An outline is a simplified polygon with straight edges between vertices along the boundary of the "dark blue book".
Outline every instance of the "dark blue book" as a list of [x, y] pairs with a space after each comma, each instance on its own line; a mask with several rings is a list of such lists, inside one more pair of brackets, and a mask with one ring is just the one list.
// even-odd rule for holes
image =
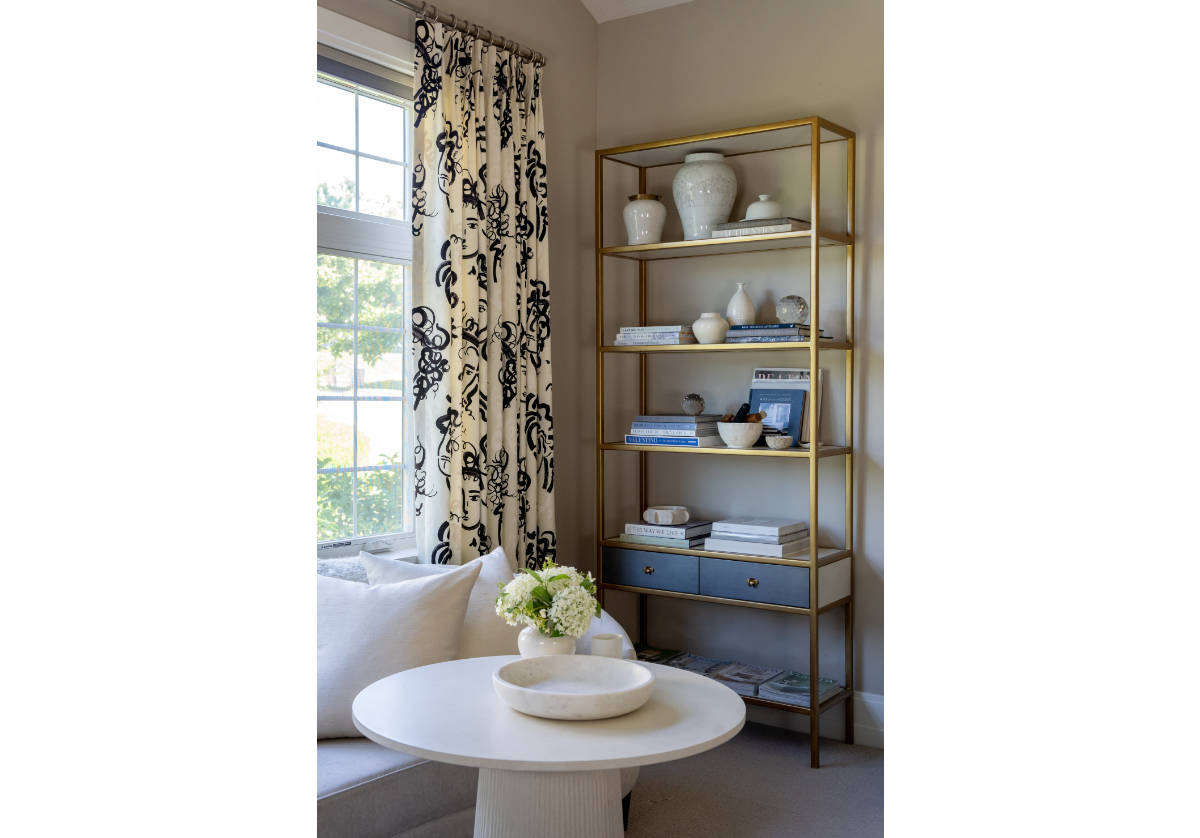
[[800, 441], [804, 414], [804, 406], [808, 391], [804, 389], [763, 387], [750, 390], [750, 412], [764, 412], [764, 431], [769, 428], [791, 436], [794, 442]]

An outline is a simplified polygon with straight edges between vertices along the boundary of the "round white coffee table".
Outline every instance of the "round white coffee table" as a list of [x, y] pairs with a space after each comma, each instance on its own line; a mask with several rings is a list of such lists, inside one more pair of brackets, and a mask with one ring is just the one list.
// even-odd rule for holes
[[742, 699], [730, 689], [703, 676], [662, 665], [642, 663], [657, 676], [652, 696], [642, 708], [625, 716], [593, 721], [560, 721], [526, 716], [512, 709], [497, 696], [492, 685], [492, 672], [519, 656], [497, 656], [449, 661], [408, 670], [379, 680], [361, 691], [353, 702], [353, 722], [366, 737], [383, 746], [441, 762], [480, 768], [474, 831], [476, 838], [524, 838], [528, 836], [570, 836], [574, 838], [615, 838], [622, 834], [619, 769], [668, 761], [703, 752], [730, 740], [743, 726], [746, 713]]

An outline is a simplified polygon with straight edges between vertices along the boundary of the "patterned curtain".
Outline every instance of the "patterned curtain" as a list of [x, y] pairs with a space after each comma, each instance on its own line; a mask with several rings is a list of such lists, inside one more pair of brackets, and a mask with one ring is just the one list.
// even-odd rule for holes
[[433, 563], [463, 563], [501, 546], [520, 564], [533, 568], [556, 556], [547, 229], [548, 219], [544, 126], [540, 90], [541, 68], [460, 31], [417, 17], [415, 34], [416, 56], [414, 106], [416, 123], [413, 187], [414, 494], [417, 549]]

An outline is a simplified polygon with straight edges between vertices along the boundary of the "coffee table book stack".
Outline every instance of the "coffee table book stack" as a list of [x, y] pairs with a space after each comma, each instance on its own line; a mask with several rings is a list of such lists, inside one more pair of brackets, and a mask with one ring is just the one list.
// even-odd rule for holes
[[678, 447], [700, 447], [723, 446], [723, 442], [717, 431], [716, 423], [721, 417], [715, 414], [703, 414], [698, 416], [676, 415], [640, 415], [632, 422], [629, 432], [625, 437], [626, 444]]
[[[853, 587], [854, 407], [855, 133], [821, 117], [811, 116], [774, 123], [598, 150], [595, 155], [597, 344], [596, 349], [597, 569], [600, 597], [617, 590], [638, 596], [640, 641], [647, 643], [650, 600], [661, 596], [788, 613], [807, 620], [808, 647], [791, 650], [776, 662], [791, 667], [770, 680], [797, 676], [762, 693], [764, 681], [752, 696], [740, 688], [744, 702], [789, 710], [809, 716], [810, 765], [819, 766], [822, 713], [835, 706], [843, 707], [844, 739], [853, 742]], [[809, 532], [776, 533], [771, 544], [735, 538], [742, 553], [722, 548], [718, 526], [697, 546], [698, 533], [647, 535], [620, 530], [638, 512], [656, 503], [687, 503], [688, 486], [673, 486], [656, 474], [655, 493], [668, 496], [648, 498], [648, 461], [683, 455], [744, 458], [727, 462], [752, 464], [765, 457], [791, 464], [807, 488], [808, 510], [781, 507], [751, 510], [756, 514], [807, 522]], [[725, 237], [628, 245], [618, 206], [606, 206], [605, 195], [664, 191], [687, 154], [708, 151], [764, 163], [743, 170], [763, 172], [797, 157], [808, 182], [781, 169], [769, 187], [781, 194], [808, 194], [804, 204], [782, 207], [768, 219], [753, 219], [759, 229], [774, 219], [779, 232], [760, 232], [749, 227], [730, 228]], [[748, 352], [745, 369], [768, 369], [766, 353], [796, 353], [777, 368], [818, 370], [820, 377], [845, 371], [838, 405], [823, 405], [818, 393], [781, 379], [750, 387], [761, 400], [775, 390], [774, 422], [795, 431], [798, 445], [776, 449], [760, 446], [733, 450], [713, 440], [715, 416], [667, 418], [649, 410], [648, 367], [661, 355], [697, 358], [694, 370], [671, 369], [672, 377], [686, 372], [693, 383], [705, 374], [703, 352]], [[655, 327], [646, 301], [658, 261], [726, 256], [716, 267], [738, 281], [753, 280], [762, 262], [737, 255], [766, 250], [794, 250], [806, 256], [807, 267], [789, 277], [772, 268], [769, 278], [780, 294], [801, 294], [809, 303], [809, 323], [729, 331], [723, 344], [688, 343], [684, 326]], [[628, 366], [606, 372], [606, 359], [638, 353], [637, 420], [627, 429], [606, 427], [606, 389], [630, 381]], [[822, 649], [821, 614], [841, 614], [844, 666], [833, 679], [819, 671]], [[821, 482], [840, 477], [844, 507], [831, 516], [818, 510]], [[625, 468], [626, 483], [606, 489], [609, 459], [637, 456], [637, 479]], [[624, 259], [637, 265], [637, 288], [619, 275], [605, 298], [606, 268]], [[831, 278], [844, 285], [844, 298], [822, 305], [822, 288]], [[822, 266], [821, 251], [844, 254], [844, 270]], [[744, 679], [753, 667], [770, 670], [763, 662], [735, 662]], [[625, 322], [605, 311], [606, 303], [621, 304]], [[626, 305], [637, 301], [637, 323], [630, 323]], [[833, 313], [844, 314], [844, 326], [824, 319]], [[744, 551], [768, 549], [778, 555], [755, 555]], [[665, 539], [658, 543], [630, 541], [636, 537]], [[625, 325], [611, 346], [603, 340]], [[807, 686], [807, 703], [796, 699]]]

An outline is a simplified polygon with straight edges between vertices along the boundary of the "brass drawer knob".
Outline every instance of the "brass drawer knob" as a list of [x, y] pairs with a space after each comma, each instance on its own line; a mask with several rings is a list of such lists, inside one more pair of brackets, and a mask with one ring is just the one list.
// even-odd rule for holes
[[651, 566], [648, 565], [643, 567], [644, 573], [648, 575], [653, 574], [654, 570], [655, 569]]
[[750, 576], [747, 580], [747, 585], [753, 588], [757, 587], [759, 583], [759, 579]]

